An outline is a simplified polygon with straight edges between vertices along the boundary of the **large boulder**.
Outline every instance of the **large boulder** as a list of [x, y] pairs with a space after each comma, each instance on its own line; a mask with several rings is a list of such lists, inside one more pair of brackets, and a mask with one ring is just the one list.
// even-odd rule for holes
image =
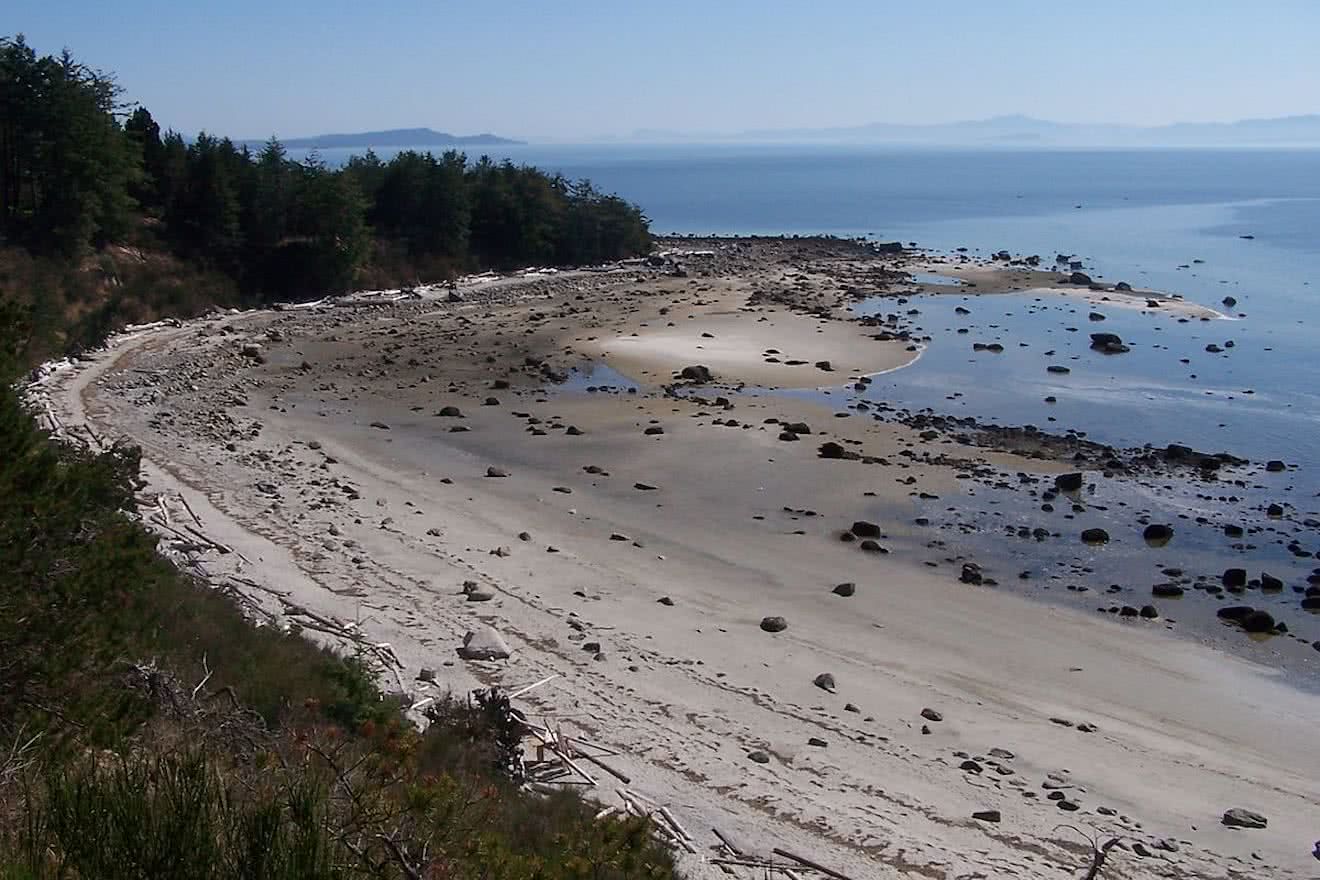
[[1077, 271], [1073, 271], [1068, 278], [1068, 282], [1077, 285], [1089, 285], [1093, 282], [1090, 276], [1083, 272]]
[[474, 660], [485, 660], [506, 659], [511, 656], [511, 649], [499, 633], [493, 628], [487, 625], [483, 625], [466, 633], [464, 637], [463, 646], [458, 649], [459, 655], [465, 659]]

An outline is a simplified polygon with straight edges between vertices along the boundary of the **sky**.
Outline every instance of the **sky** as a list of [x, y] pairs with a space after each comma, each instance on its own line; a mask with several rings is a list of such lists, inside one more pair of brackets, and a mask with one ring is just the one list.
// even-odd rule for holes
[[1313, 0], [1106, 0], [1102, 3], [1012, 0], [677, 0], [644, 4], [622, 0], [563, 0], [459, 3], [446, 0], [321, 0], [168, 0], [4, 0], [0, 36], [22, 33], [39, 53], [70, 48], [81, 61], [116, 74], [128, 97], [147, 107], [162, 125], [190, 135], [200, 130], [244, 139], [414, 127], [535, 139], [587, 140], [644, 129], [708, 132], [859, 125], [874, 122], [929, 123], [1020, 113], [1059, 121], [1161, 124], [1176, 121], [1219, 121], [1320, 112], [1320, 2]]

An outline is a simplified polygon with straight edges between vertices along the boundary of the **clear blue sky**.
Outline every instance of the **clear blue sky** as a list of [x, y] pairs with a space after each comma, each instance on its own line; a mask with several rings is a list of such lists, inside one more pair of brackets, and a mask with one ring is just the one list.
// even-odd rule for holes
[[1098, 2], [999, 0], [731, 0], [484, 2], [331, 0], [315, 3], [280, 0], [5, 0], [0, 35], [24, 33], [39, 52], [68, 47], [93, 66], [116, 72], [129, 97], [146, 105], [163, 125], [191, 134], [201, 129], [242, 138], [422, 126], [462, 133], [490, 131], [511, 136], [577, 138], [651, 128], [716, 131], [892, 122], [931, 122], [1019, 113], [1065, 121], [1154, 123], [1219, 120], [1320, 112], [1320, 3], [1315, 0], [1105, 0]]

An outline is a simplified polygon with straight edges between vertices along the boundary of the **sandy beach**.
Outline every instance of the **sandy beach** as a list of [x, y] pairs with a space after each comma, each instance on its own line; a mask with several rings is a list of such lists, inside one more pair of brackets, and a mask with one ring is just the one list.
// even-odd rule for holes
[[[718, 877], [716, 827], [760, 857], [785, 847], [851, 877], [1079, 877], [1090, 862], [1092, 845], [1063, 823], [1117, 844], [1104, 877], [1315, 877], [1317, 866], [1320, 702], [1268, 669], [1153, 625], [1124, 625], [959, 580], [965, 565], [915, 522], [921, 493], [951, 501], [981, 483], [1053, 478], [1067, 463], [999, 451], [928, 444], [917, 429], [791, 396], [737, 394], [742, 387], [804, 389], [839, 387], [912, 363], [926, 345], [896, 317], [852, 318], [847, 307], [867, 292], [905, 290], [902, 272], [936, 272], [977, 284], [977, 291], [1040, 291], [1144, 308], [1154, 292], [1101, 292], [1058, 285], [1058, 274], [966, 265], [922, 255], [869, 257], [840, 242], [680, 243], [656, 263], [460, 284], [456, 303], [441, 289], [325, 301], [313, 307], [226, 314], [126, 332], [104, 350], [49, 374], [32, 390], [60, 431], [99, 446], [123, 439], [142, 447], [149, 515], [180, 563], [243, 594], [258, 618], [286, 627], [320, 616], [351, 623], [400, 658], [383, 683], [416, 699], [493, 684], [512, 690], [557, 675], [518, 702], [529, 712], [609, 747], [630, 788], [673, 811], [698, 844], [681, 862], [692, 877]], [[455, 653], [468, 630], [490, 624], [513, 649], [508, 660], [466, 661]], [[1221, 317], [1213, 309], [1161, 296], [1167, 320]], [[1235, 807], [1268, 817], [1265, 828], [1228, 828], [1220, 818]], [[620, 782], [603, 772], [589, 795], [614, 803]], [[684, 367], [707, 367], [710, 382], [682, 380]], [[632, 383], [590, 377], [601, 364]], [[821, 443], [835, 443], [845, 456], [821, 458]], [[765, 632], [765, 617], [783, 617], [786, 629]]]

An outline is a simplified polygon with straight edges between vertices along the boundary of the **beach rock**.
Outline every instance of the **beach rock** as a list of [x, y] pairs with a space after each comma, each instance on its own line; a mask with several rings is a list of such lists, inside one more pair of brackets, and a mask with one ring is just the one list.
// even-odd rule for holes
[[436, 682], [436, 671], [433, 669], [424, 667], [419, 670], [417, 677], [417, 680], [425, 682]]
[[1240, 624], [1244, 631], [1251, 633], [1267, 633], [1275, 629], [1275, 620], [1268, 612], [1261, 610], [1254, 610], [1242, 618]]
[[1239, 622], [1255, 610], [1249, 606], [1229, 606], [1219, 609], [1216, 613], [1218, 618], [1234, 622]]
[[455, 406], [450, 405], [442, 408], [438, 411], [437, 416], [442, 417], [462, 418], [462, 414], [459, 408]]
[[386, 423], [379, 421], [374, 421], [370, 423], [370, 427], [376, 428], [382, 430], [390, 430], [390, 426]]
[[983, 583], [984, 578], [980, 566], [974, 563], [965, 563], [962, 567], [959, 580], [963, 583], [974, 585], [979, 585]]
[[764, 631], [770, 633], [777, 633], [786, 630], [788, 626], [786, 619], [781, 616], [767, 616], [762, 619], [760, 623], [760, 628]]
[[832, 693], [835, 691], [836, 686], [834, 677], [829, 673], [821, 673], [813, 679], [813, 684], [817, 687]]
[[1147, 604], [1142, 606], [1140, 610], [1140, 617], [1144, 619], [1157, 619], [1159, 616], [1158, 610], [1155, 606]]
[[1286, 464], [1280, 460], [1269, 460], [1264, 469], [1269, 472], [1283, 472], [1286, 468]]
[[504, 478], [508, 477], [508, 472], [501, 468], [493, 466], [487, 467], [486, 476], [489, 478]]
[[1060, 365], [1050, 365], [1046, 368], [1049, 373], [1059, 374], [1068, 374], [1072, 371], [1068, 367]]
[[469, 602], [485, 602], [490, 601], [496, 596], [493, 592], [486, 590], [474, 589], [466, 593], [466, 600]]
[[1172, 598], [1181, 597], [1185, 592], [1184, 588], [1178, 585], [1170, 583], [1158, 584], [1152, 587], [1152, 595], [1163, 598]]
[[498, 632], [487, 624], [465, 634], [462, 647], [458, 649], [459, 655], [465, 659], [481, 660], [506, 659], [511, 656], [511, 650]]
[[821, 444], [818, 450], [819, 457], [826, 459], [849, 460], [859, 460], [861, 456], [858, 454], [845, 449], [842, 445], [834, 441], [828, 441]]
[[822, 360], [815, 363], [816, 368], [823, 371], [833, 371], [833, 368], [829, 360]]
[[991, 810], [975, 811], [971, 818], [981, 821], [992, 823], [997, 823], [1001, 822], [1001, 814], [999, 810]]
[[1089, 545], [1096, 545], [1109, 543], [1110, 537], [1106, 530], [1099, 528], [1088, 528], [1081, 533], [1081, 541]]
[[1055, 486], [1061, 491], [1067, 492], [1078, 491], [1082, 488], [1084, 481], [1083, 473], [1078, 472], [1062, 474], [1055, 477]]
[[1279, 592], [1283, 590], [1284, 585], [1282, 580], [1268, 573], [1263, 572], [1260, 577], [1260, 589], [1264, 592]]
[[1089, 285], [1093, 282], [1090, 276], [1083, 272], [1075, 271], [1070, 274], [1068, 279], [1068, 283], [1079, 285]]
[[855, 521], [850, 529], [853, 534], [861, 538], [876, 538], [881, 537], [881, 531], [879, 525], [866, 521]]
[[1221, 821], [1224, 826], [1251, 829], [1262, 829], [1267, 827], [1268, 819], [1262, 815], [1242, 808], [1233, 808], [1224, 813]]
[[663, 427], [658, 425], [652, 425], [644, 429], [643, 434], [649, 436], [661, 435], [665, 433]]
[[807, 745], [818, 748], [826, 748], [828, 744], [825, 740], [817, 737], [810, 737], [807, 742]]
[[1146, 527], [1143, 532], [1143, 539], [1149, 544], [1161, 546], [1168, 543], [1173, 536], [1173, 531], [1172, 527], [1166, 524], [1151, 524]]
[[1103, 332], [1090, 333], [1091, 343], [1092, 348], [1102, 348], [1111, 344], [1121, 345], [1122, 341], [1121, 337], [1115, 333]]
[[942, 714], [935, 710], [930, 708], [923, 708], [920, 713], [921, 717], [929, 721], [936, 722], [941, 722], [943, 718]]
[[852, 597], [856, 591], [856, 585], [852, 582], [845, 582], [837, 585], [833, 588], [832, 592], [836, 595], [843, 597]]
[[786, 423], [782, 425], [784, 430], [796, 434], [811, 434], [811, 429], [805, 422], [796, 422], [794, 423]]
[[760, 750], [755, 750], [747, 754], [748, 759], [756, 763], [763, 764], [768, 764], [770, 761], [770, 757], [768, 753]]
[[691, 365], [683, 368], [680, 373], [681, 378], [692, 382], [695, 384], [703, 384], [711, 382], [713, 379], [712, 371], [707, 367], [703, 365]]
[[969, 759], [964, 761], [959, 765], [959, 769], [971, 773], [979, 774], [983, 772], [981, 764], [974, 760]]
[[1129, 292], [1133, 289], [1131, 285], [1126, 282], [1121, 281], [1115, 284], [1114, 290], [1121, 292]]
[[783, 431], [779, 433], [778, 438], [780, 441], [793, 442], [800, 440], [800, 437], [796, 434], [790, 431]]
[[890, 552], [873, 539], [865, 539], [859, 544], [859, 548], [864, 552], [886, 554]]
[[1236, 589], [1245, 587], [1247, 580], [1247, 573], [1245, 569], [1241, 568], [1229, 568], [1224, 571], [1221, 580], [1223, 587], [1230, 589]]

